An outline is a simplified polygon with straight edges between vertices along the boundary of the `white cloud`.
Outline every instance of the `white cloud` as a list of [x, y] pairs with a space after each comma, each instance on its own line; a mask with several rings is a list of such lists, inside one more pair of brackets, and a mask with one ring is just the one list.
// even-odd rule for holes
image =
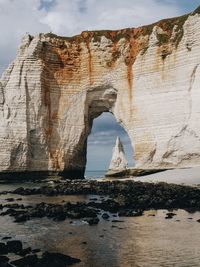
[[0, 44], [0, 74], [2, 71], [2, 69], [6, 67], [11, 60], [15, 57], [16, 49], [19, 44], [21, 37], [27, 32], [35, 34], [41, 31], [49, 31], [48, 25], [45, 25], [40, 22], [41, 17], [44, 17], [47, 13], [43, 10], [38, 10], [40, 5], [40, 0], [0, 0], [0, 23], [1, 27]]
[[114, 29], [137, 26], [144, 24], [150, 23], [161, 18], [175, 16], [180, 14], [180, 10], [174, 4], [174, 6], [154, 0], [111, 0], [107, 1], [103, 0], [102, 1], [92, 0], [57, 0], [57, 4], [51, 12], [51, 9], [41, 21], [42, 22], [50, 27], [52, 31], [54, 31], [58, 34], [70, 35], [77, 34], [83, 30], [102, 29]]

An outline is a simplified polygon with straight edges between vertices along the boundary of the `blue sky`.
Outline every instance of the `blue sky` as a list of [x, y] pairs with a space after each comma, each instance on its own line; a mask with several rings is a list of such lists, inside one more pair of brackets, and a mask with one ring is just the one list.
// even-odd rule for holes
[[[15, 56], [17, 48], [20, 43], [21, 37], [27, 32], [34, 35], [40, 32], [53, 32], [59, 35], [69, 36], [77, 34], [84, 30], [105, 29], [118, 29], [128, 27], [134, 27], [151, 23], [161, 19], [181, 15], [192, 11], [200, 4], [200, 0], [120, 0], [29, 0], [0, 0], [0, 22], [1, 26], [0, 45], [0, 75]], [[94, 121], [94, 126], [88, 140], [88, 169], [104, 169], [108, 167], [111, 151], [117, 135], [121, 136], [124, 142], [130, 164], [131, 163], [132, 153], [129, 139], [126, 134], [109, 114], [104, 114]]]
[[123, 128], [117, 123], [114, 117], [111, 113], [104, 113], [94, 120], [93, 124], [92, 131], [88, 138], [87, 159], [88, 160], [87, 165], [87, 170], [104, 170], [108, 169], [108, 168], [112, 154], [112, 150], [116, 140], [117, 136], [119, 136], [124, 146], [126, 157], [129, 163], [129, 166], [133, 166], [133, 151], [131, 145], [130, 140], [127, 134]]

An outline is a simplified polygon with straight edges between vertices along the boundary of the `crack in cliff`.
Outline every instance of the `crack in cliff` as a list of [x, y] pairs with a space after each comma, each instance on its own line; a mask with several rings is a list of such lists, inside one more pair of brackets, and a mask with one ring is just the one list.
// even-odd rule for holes
[[0, 104], [3, 105], [4, 105], [5, 101], [4, 87], [3, 86], [0, 80]]
[[13, 62], [9, 65], [8, 69], [5, 70], [2, 75], [0, 79], [0, 81], [4, 89], [6, 87], [9, 81], [9, 79], [11, 75], [14, 68], [14, 62]]
[[157, 150], [157, 144], [155, 144], [155, 148], [150, 152], [149, 157], [149, 162], [152, 163]]
[[200, 64], [197, 64], [194, 68], [191, 75], [190, 86], [188, 90], [190, 93], [192, 89], [192, 87], [193, 86], [196, 76], [197, 68], [198, 68]]
[[89, 82], [90, 87], [93, 83], [92, 78], [92, 56], [90, 46], [91, 37], [89, 40], [86, 40], [86, 45], [88, 52], [88, 68]]
[[186, 161], [194, 159], [192, 160], [197, 159], [199, 158], [199, 154], [197, 153], [188, 153], [188, 154], [184, 156], [178, 161], [177, 165], [180, 165], [183, 161], [187, 160]]
[[188, 89], [188, 95], [189, 101], [188, 99], [189, 109], [188, 116], [186, 124], [187, 128], [186, 126], [187, 129], [189, 122], [191, 118], [192, 110], [192, 99], [191, 92], [193, 85], [195, 81], [196, 75], [197, 70], [200, 64], [197, 64], [194, 68], [191, 75], [190, 81], [190, 85]]
[[23, 60], [20, 67], [19, 74], [19, 80], [18, 85], [20, 88], [21, 85], [22, 75], [24, 64], [24, 60]]
[[31, 167], [30, 166], [31, 153], [30, 142], [30, 120], [29, 107], [30, 97], [28, 88], [28, 84], [26, 75], [25, 74], [24, 79], [25, 92], [26, 104], [26, 124], [27, 140], [27, 154], [26, 158], [27, 164], [27, 168]]

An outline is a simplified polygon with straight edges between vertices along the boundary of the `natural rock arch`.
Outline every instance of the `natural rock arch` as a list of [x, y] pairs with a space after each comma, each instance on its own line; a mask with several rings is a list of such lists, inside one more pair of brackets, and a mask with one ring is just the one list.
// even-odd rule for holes
[[136, 168], [150, 169], [162, 169], [200, 166], [200, 125], [199, 121], [200, 107], [199, 103], [200, 85], [200, 7], [195, 11], [182, 17], [165, 20], [143, 27], [113, 31], [96, 31], [86, 32], [70, 38], [57, 36], [53, 34], [40, 34], [34, 37], [29, 35], [25, 36], [20, 47], [16, 58], [3, 75], [0, 81], [0, 173], [27, 172], [54, 172], [64, 174], [68, 177], [81, 177], [85, 167], [85, 158], [86, 140], [90, 130], [92, 120], [102, 112], [107, 111], [112, 112], [117, 120], [126, 130], [134, 147], [134, 158]]
[[[84, 175], [86, 164], [87, 140], [92, 128], [93, 120], [99, 116], [104, 112], [108, 112], [112, 113], [118, 123], [127, 131], [126, 127], [122, 120], [119, 120], [118, 115], [115, 109], [115, 105], [117, 100], [117, 90], [108, 85], [101, 86], [95, 87], [85, 90], [85, 94], [82, 93], [75, 96], [76, 100], [73, 100], [73, 103], [77, 103], [71, 108], [73, 113], [76, 108], [77, 104], [77, 111], [81, 106], [81, 102], [83, 105], [81, 113], [77, 112], [79, 118], [84, 122], [83, 127], [80, 127], [79, 132], [77, 136], [77, 140], [73, 140], [73, 149], [72, 156], [69, 160], [69, 155], [70, 154], [66, 153], [68, 156], [65, 162], [69, 169], [64, 171], [63, 175], [72, 177], [73, 176], [79, 177], [83, 177]], [[68, 141], [71, 137], [69, 135], [69, 131], [67, 130], [63, 132], [66, 139], [64, 151], [69, 151], [72, 147]], [[77, 122], [77, 117], [75, 117], [71, 123], [74, 126]], [[69, 115], [72, 112], [68, 109], [67, 116], [71, 118]], [[74, 136], [74, 132], [72, 135]]]

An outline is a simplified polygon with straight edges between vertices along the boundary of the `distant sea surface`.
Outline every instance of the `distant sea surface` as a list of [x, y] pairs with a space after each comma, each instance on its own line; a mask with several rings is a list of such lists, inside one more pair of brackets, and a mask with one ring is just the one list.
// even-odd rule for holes
[[105, 176], [106, 170], [86, 170], [85, 175], [85, 177], [89, 179], [96, 178], [101, 178]]

